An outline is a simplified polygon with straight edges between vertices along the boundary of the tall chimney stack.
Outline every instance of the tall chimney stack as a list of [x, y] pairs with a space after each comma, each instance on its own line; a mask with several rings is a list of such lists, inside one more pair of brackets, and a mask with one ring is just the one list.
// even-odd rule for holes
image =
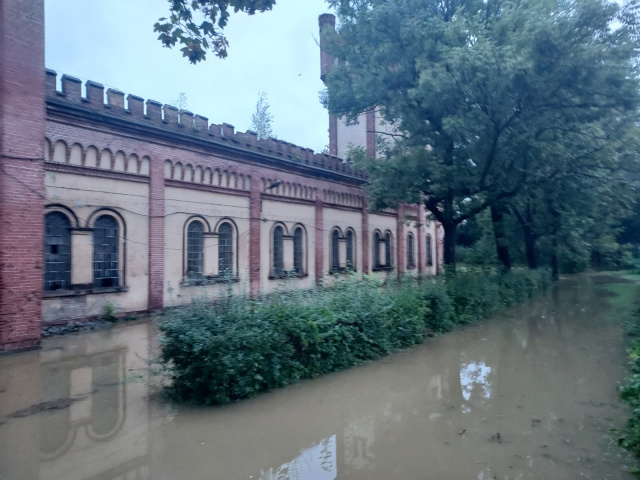
[[323, 36], [330, 32], [335, 32], [336, 17], [332, 14], [323, 14], [319, 16], [320, 43], [321, 57], [321, 78], [324, 83], [326, 75], [330, 73], [335, 59], [323, 49]]

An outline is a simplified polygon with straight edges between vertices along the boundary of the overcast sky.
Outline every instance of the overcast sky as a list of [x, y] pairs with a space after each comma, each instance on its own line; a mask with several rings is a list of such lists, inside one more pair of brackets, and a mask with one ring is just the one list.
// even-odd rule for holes
[[225, 31], [230, 44], [228, 59], [220, 60], [210, 53], [205, 61], [193, 67], [177, 48], [169, 50], [162, 47], [153, 30], [153, 24], [168, 13], [168, 2], [164, 0], [46, 0], [46, 66], [62, 73], [98, 82], [125, 92], [166, 103], [174, 102], [181, 92], [186, 92], [189, 110], [209, 118], [212, 123], [232, 123], [238, 132], [248, 130], [259, 92], [265, 91], [274, 117], [273, 132], [281, 139], [319, 151], [328, 143], [328, 116], [317, 98], [321, 88], [317, 19], [320, 14], [329, 11], [323, 0], [279, 0], [272, 11], [252, 16], [241, 14], [232, 16]]

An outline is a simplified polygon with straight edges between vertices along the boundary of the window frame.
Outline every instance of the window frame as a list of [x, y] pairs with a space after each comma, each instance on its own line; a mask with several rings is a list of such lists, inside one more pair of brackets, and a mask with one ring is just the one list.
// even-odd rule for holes
[[[218, 225], [216, 231], [218, 235], [218, 276], [228, 278], [229, 276], [233, 277], [237, 276], [237, 271], [235, 262], [237, 255], [234, 238], [238, 238], [234, 235], [235, 229], [234, 224], [228, 219], [222, 219]], [[228, 235], [228, 245], [222, 245], [223, 234], [221, 233], [221, 229], [226, 226], [229, 228]], [[223, 269], [223, 253], [225, 257], [230, 257], [229, 266]], [[223, 248], [227, 250], [223, 252]]]
[[[122, 271], [123, 267], [122, 243], [123, 235], [120, 233], [124, 230], [120, 220], [112, 211], [98, 211], [94, 216], [92, 224], [93, 235], [92, 276], [93, 289], [102, 289], [123, 288], [124, 284]], [[95, 235], [99, 229], [97, 226], [100, 221], [107, 218], [112, 220], [115, 226], [116, 236], [107, 236], [104, 238], [116, 238], [110, 242], [110, 247], [116, 251], [105, 254], [115, 256], [115, 262], [116, 268], [105, 269], [103, 266], [101, 269], [96, 269], [96, 264], [104, 263], [104, 260], [96, 260], [96, 255], [103, 255], [106, 253], [98, 253], [96, 248], [98, 244], [98, 240]], [[100, 270], [105, 271], [115, 271], [117, 276], [104, 276], [100, 277], [95, 274]], [[105, 285], [107, 279], [115, 280], [115, 284]], [[109, 246], [103, 242], [102, 247]], [[115, 227], [107, 227], [113, 230]]]
[[339, 273], [341, 272], [340, 263], [340, 241], [342, 236], [339, 227], [335, 227], [331, 229], [330, 240], [331, 244], [330, 253], [330, 265], [329, 272], [332, 274]]
[[[302, 225], [295, 225], [293, 231], [293, 271], [298, 276], [306, 275], [306, 264], [305, 260], [306, 258], [305, 252], [306, 253], [305, 243], [306, 233]], [[298, 232], [300, 232], [300, 238], [297, 237]]]
[[[284, 224], [275, 224], [271, 232], [271, 262], [271, 276], [274, 278], [282, 278], [285, 276], [284, 265], [284, 237], [286, 234], [286, 230]], [[276, 232], [280, 232], [279, 239], [276, 239]]]
[[406, 237], [406, 268], [409, 270], [416, 268], [415, 253], [415, 244], [413, 232], [409, 232]]
[[[373, 265], [372, 272], [385, 271], [389, 271], [394, 269], [393, 252], [394, 254], [393, 241], [393, 236], [390, 230], [385, 230], [383, 234], [380, 230], [376, 229], [374, 233], [373, 242]], [[383, 244], [384, 246], [384, 263], [382, 263], [382, 259], [380, 253], [380, 249]]]
[[[207, 226], [200, 217], [193, 217], [186, 222], [185, 229], [185, 254], [184, 277], [187, 282], [200, 283], [204, 281], [205, 273], [205, 254], [204, 243], [205, 233], [207, 230]], [[198, 271], [192, 274], [191, 267], [192, 262], [199, 262]], [[193, 232], [191, 228], [198, 224], [201, 232]], [[199, 239], [199, 245], [198, 251], [191, 251], [197, 247], [195, 241]], [[192, 233], [195, 235], [199, 233], [199, 238], [191, 238]], [[198, 254], [199, 259], [191, 257]]]
[[433, 251], [432, 253], [433, 243], [431, 234], [427, 234], [426, 237], [426, 249], [425, 256], [426, 266], [428, 267], [432, 267], [433, 265]]
[[347, 228], [345, 237], [346, 241], [346, 268], [348, 271], [357, 272], [356, 237], [355, 232], [353, 228]]
[[[72, 286], [72, 233], [73, 223], [67, 214], [59, 210], [50, 210], [45, 213], [44, 218], [44, 228], [43, 249], [44, 265], [43, 286], [44, 292], [53, 292], [71, 290]], [[48, 235], [48, 229], [51, 228], [66, 228], [68, 232], [64, 235], [68, 240], [67, 244], [55, 244], [56, 247], [55, 252], [47, 252], [47, 246], [54, 246], [54, 243], [48, 243], [48, 239], [54, 235]], [[47, 274], [61, 274], [66, 278], [60, 279], [62, 286], [50, 285], [48, 287], [48, 282], [53, 283], [57, 281], [47, 279]], [[48, 225], [48, 219], [57, 217], [61, 218], [67, 225], [61, 226]], [[65, 256], [67, 260], [56, 262], [48, 261], [48, 255]], [[61, 264], [65, 267], [62, 272], [55, 270], [50, 270], [47, 266]], [[61, 246], [66, 246], [68, 253], [61, 253], [58, 251]], [[59, 237], [62, 235], [55, 235], [55, 237]]]
[[380, 262], [380, 253], [381, 231], [375, 230], [373, 237], [373, 266], [374, 270], [383, 268]]

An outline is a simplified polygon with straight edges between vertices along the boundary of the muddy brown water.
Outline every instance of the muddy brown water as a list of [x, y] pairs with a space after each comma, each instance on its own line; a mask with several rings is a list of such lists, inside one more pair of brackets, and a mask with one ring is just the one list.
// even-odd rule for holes
[[[609, 307], [602, 282], [586, 276], [562, 281], [558, 290], [484, 322], [427, 341], [422, 345], [351, 370], [308, 381], [225, 407], [195, 408], [163, 402], [150, 394], [147, 359], [154, 347], [154, 330], [151, 324], [141, 324], [92, 333], [47, 339], [39, 351], [0, 357], [0, 479], [82, 480], [211, 479], [299, 480], [368, 479], [632, 479], [625, 470], [633, 461], [617, 446], [611, 429], [623, 426], [627, 412], [615, 392], [625, 373], [625, 344], [619, 316]], [[24, 416], [11, 416], [15, 412], [29, 413]]]

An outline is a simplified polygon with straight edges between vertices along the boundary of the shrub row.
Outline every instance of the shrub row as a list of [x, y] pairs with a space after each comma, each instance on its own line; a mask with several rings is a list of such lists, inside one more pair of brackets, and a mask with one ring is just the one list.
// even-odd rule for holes
[[[640, 457], [640, 310], [636, 310], [631, 317], [626, 323], [627, 334], [631, 337], [631, 341], [627, 351], [630, 364], [630, 374], [624, 381], [622, 386], [619, 391], [621, 397], [631, 408], [630, 416], [627, 422], [626, 428], [621, 433], [619, 439], [620, 445], [632, 452], [636, 457]], [[634, 473], [638, 474], [638, 470], [635, 469]]]
[[413, 280], [383, 284], [370, 278], [339, 281], [334, 287], [301, 292], [273, 294], [258, 300], [229, 296], [215, 304], [205, 301], [194, 301], [190, 306], [168, 312], [159, 321], [161, 360], [170, 378], [169, 394], [181, 401], [210, 404], [224, 403], [253, 396], [261, 391], [284, 386], [300, 380], [347, 368], [421, 342], [427, 333], [448, 331], [458, 324], [465, 324], [484, 317], [497, 310], [529, 298], [551, 284], [549, 272], [522, 270], [503, 275], [479, 271], [459, 273], [455, 278], [428, 279], [419, 284]]

